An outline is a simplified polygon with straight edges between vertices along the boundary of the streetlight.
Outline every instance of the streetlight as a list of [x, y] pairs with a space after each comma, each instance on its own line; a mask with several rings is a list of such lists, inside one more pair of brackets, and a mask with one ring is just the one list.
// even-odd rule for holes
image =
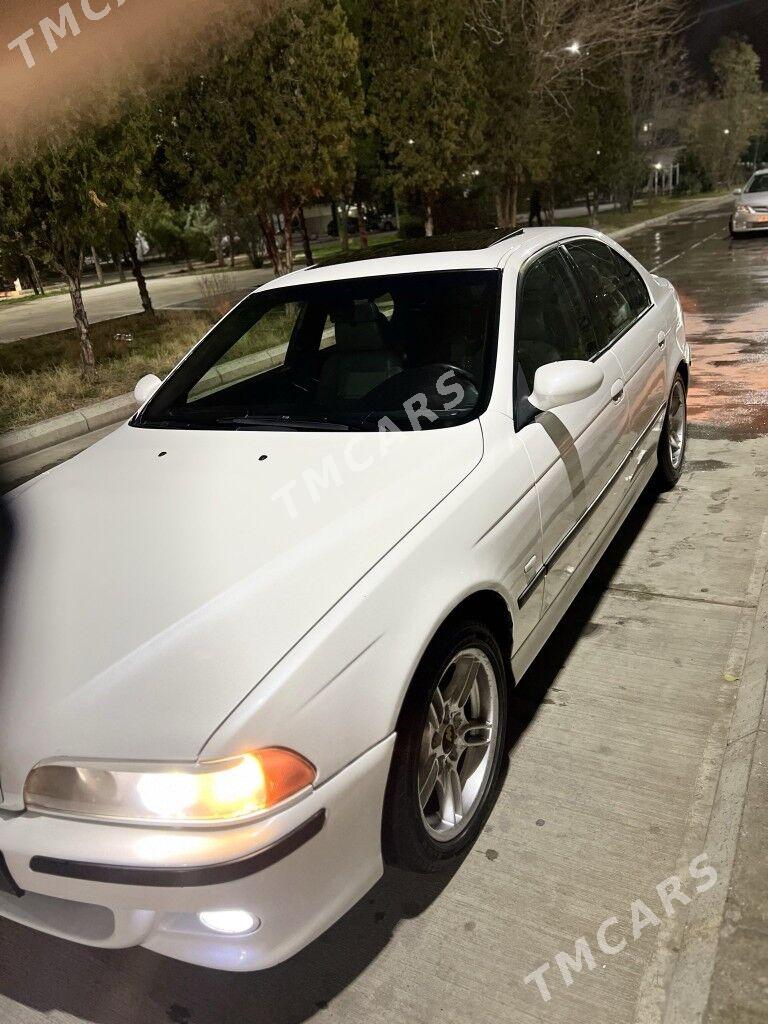
[[575, 41], [566, 47], [565, 46], [566, 51], [574, 55], [578, 55], [581, 49], [581, 45], [579, 41]]
[[730, 129], [728, 128], [723, 129], [723, 135], [729, 135], [730, 133]]

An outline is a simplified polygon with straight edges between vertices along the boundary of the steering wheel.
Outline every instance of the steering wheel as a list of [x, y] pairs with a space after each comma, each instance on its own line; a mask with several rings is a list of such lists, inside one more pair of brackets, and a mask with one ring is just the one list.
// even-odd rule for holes
[[477, 387], [474, 377], [470, 372], [452, 364], [432, 363], [423, 366], [413, 367], [403, 370], [375, 386], [363, 396], [362, 401], [367, 406], [376, 406], [379, 402], [384, 409], [396, 409], [416, 395], [425, 394], [430, 405], [434, 401], [438, 406], [445, 397], [445, 392], [437, 390], [437, 383], [440, 378], [452, 374], [456, 382], [463, 382], [464, 387], [458, 401], [462, 403], [468, 392], [471, 404], [477, 401]]
[[473, 374], [462, 368], [452, 364], [429, 364], [432, 366], [447, 371], [452, 371], [457, 377], [466, 381], [476, 387], [476, 380]]

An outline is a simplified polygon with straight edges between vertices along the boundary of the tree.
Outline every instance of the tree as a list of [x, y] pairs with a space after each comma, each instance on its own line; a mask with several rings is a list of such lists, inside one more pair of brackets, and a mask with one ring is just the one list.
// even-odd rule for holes
[[347, 24], [345, 14], [338, 0], [302, 0], [284, 5], [266, 27], [263, 54], [265, 77], [270, 85], [263, 99], [260, 122], [262, 151], [251, 155], [257, 160], [267, 204], [280, 212], [284, 224], [285, 270], [293, 268], [292, 224], [302, 205], [326, 194], [337, 194], [351, 188], [355, 171], [355, 134], [363, 116], [358, 44]]
[[152, 157], [154, 141], [151, 134], [151, 123], [148, 106], [144, 98], [137, 94], [128, 101], [121, 103], [113, 117], [104, 123], [95, 123], [87, 129], [93, 138], [93, 145], [100, 150], [104, 158], [98, 167], [93, 189], [102, 214], [101, 227], [102, 235], [113, 241], [116, 235], [129, 258], [133, 275], [138, 288], [144, 312], [153, 317], [154, 311], [136, 245], [136, 218], [147, 206], [151, 209], [156, 195], [145, 177]]
[[652, 39], [643, 51], [623, 53], [619, 59], [617, 72], [621, 80], [634, 143], [634, 154], [618, 184], [618, 195], [624, 208], [628, 213], [632, 209], [637, 188], [647, 183], [648, 152], [663, 146], [678, 146], [684, 137], [690, 110], [690, 73], [686, 51], [682, 39], [672, 31], [667, 38]]
[[[357, 43], [347, 27], [343, 11], [337, 0], [287, 0], [258, 32], [246, 37], [237, 48], [215, 52], [205, 73], [194, 75], [165, 96], [161, 146], [171, 171], [186, 183], [187, 190], [212, 210], [246, 218], [256, 214], [276, 275], [293, 268], [292, 224], [304, 203], [347, 187], [354, 176], [353, 133], [362, 113]], [[283, 248], [279, 244], [274, 215], [282, 218]]]
[[496, 193], [500, 225], [514, 226], [517, 215], [517, 198], [521, 182], [526, 177], [535, 179], [547, 174], [554, 146], [564, 144], [558, 129], [572, 112], [574, 97], [608, 65], [615, 63], [619, 57], [642, 54], [656, 41], [669, 37], [680, 23], [682, 6], [678, 0], [581, 0], [474, 0], [468, 17], [483, 46], [482, 65], [486, 75], [488, 105], [486, 143], [486, 161]]
[[391, 163], [389, 177], [397, 195], [414, 197], [423, 205], [426, 236], [434, 232], [433, 208], [441, 191], [460, 183], [463, 176], [475, 169], [481, 153], [483, 120], [482, 87], [477, 39], [466, 27], [467, 2], [460, 0], [383, 0], [374, 7], [370, 26], [370, 81], [369, 99], [371, 114], [382, 137]]
[[585, 83], [574, 95], [571, 107], [559, 134], [562, 142], [553, 158], [555, 179], [584, 195], [591, 223], [596, 223], [601, 196], [623, 190], [632, 190], [638, 176], [644, 170], [644, 161], [638, 161], [631, 117], [618, 67], [608, 65], [596, 74], [594, 83]]
[[751, 138], [759, 132], [768, 112], [765, 93], [761, 84], [759, 58], [752, 47], [744, 40], [737, 37], [726, 37], [717, 45], [710, 58], [715, 78], [714, 88], [710, 91], [701, 89], [692, 109], [689, 125], [688, 144], [693, 156], [703, 167], [707, 176], [714, 182], [728, 184], [732, 182], [740, 158]]
[[80, 343], [82, 363], [85, 372], [90, 372], [95, 364], [88, 319], [82, 296], [82, 275], [84, 255], [100, 228], [101, 208], [95, 188], [99, 181], [105, 154], [96, 146], [93, 132], [84, 127], [63, 144], [50, 139], [38, 144], [35, 156], [4, 169], [0, 178], [0, 228], [4, 237], [22, 238], [32, 254], [61, 274], [67, 284]]

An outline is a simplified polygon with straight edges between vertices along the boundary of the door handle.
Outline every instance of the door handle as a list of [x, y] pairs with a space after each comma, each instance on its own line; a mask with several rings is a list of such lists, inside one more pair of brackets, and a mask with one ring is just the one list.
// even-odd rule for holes
[[623, 380], [616, 380], [611, 387], [610, 395], [612, 400], [617, 403], [623, 398], [624, 392], [624, 384]]
[[657, 338], [658, 347], [662, 350], [666, 347], [666, 333], [663, 331], [659, 331]]

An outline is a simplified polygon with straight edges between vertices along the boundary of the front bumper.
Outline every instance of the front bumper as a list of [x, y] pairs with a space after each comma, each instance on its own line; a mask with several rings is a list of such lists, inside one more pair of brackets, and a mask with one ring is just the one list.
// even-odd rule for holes
[[[295, 954], [343, 915], [381, 876], [381, 810], [394, 741], [390, 736], [296, 804], [263, 821], [233, 829], [201, 831], [161, 830], [82, 822], [28, 813], [0, 816], [0, 848], [12, 880], [25, 894], [20, 897], [0, 889], [0, 915], [47, 933], [87, 945], [114, 948], [140, 946], [194, 964], [226, 970], [248, 971], [270, 967]], [[251, 935], [227, 936], [208, 931], [196, 917], [203, 910], [247, 910], [258, 923]]]
[[763, 232], [768, 231], [768, 214], [763, 213], [745, 214], [735, 213], [732, 218], [732, 226], [734, 231], [741, 232]]

